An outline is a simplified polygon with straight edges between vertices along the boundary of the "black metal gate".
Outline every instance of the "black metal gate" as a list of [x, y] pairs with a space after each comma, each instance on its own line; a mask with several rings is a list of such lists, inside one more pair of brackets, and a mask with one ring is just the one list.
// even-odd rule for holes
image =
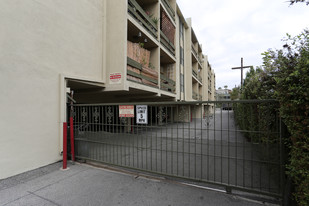
[[[281, 198], [283, 193], [284, 181], [283, 149], [280, 118], [278, 114], [278, 105], [276, 101], [268, 100], [258, 100], [256, 101], [219, 101], [175, 103], [176, 102], [110, 104], [74, 105], [74, 126], [76, 158], [95, 161], [118, 166], [170, 176], [205, 182], [223, 186], [229, 191], [233, 189], [242, 190]], [[129, 105], [127, 111], [118, 105]], [[139, 110], [138, 106], [142, 106], [143, 110]], [[132, 115], [135, 117], [123, 117]]]

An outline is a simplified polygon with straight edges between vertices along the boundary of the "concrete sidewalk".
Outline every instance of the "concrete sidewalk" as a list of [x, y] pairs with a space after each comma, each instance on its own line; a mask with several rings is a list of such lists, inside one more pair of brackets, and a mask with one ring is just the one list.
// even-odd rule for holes
[[262, 205], [262, 203], [251, 201], [235, 196], [185, 185], [175, 182], [153, 177], [148, 178], [135, 175], [132, 173], [123, 173], [111, 170], [93, 167], [85, 164], [76, 163], [75, 165], [69, 164], [69, 169], [64, 171], [60, 170], [62, 163], [59, 162], [54, 164], [28, 172], [6, 179], [0, 181], [0, 205], [12, 206], [19, 205], [40, 205], [63, 206], [70, 205], [75, 206], [98, 205], [111, 206], [115, 205], [126, 206], [134, 205], [141, 206], [181, 206], [188, 205], [199, 206], [212, 205], [219, 206], [224, 205], [251, 206]]

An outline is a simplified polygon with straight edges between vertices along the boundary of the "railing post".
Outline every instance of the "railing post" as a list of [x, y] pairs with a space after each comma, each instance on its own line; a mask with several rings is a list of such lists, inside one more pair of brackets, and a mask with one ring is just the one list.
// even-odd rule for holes
[[63, 122], [63, 165], [62, 169], [67, 169], [67, 123], [65, 122]]
[[73, 117], [70, 117], [70, 137], [71, 151], [71, 155], [72, 161], [75, 161], [75, 157], [74, 144], [74, 137], [73, 128], [74, 130], [73, 125]]

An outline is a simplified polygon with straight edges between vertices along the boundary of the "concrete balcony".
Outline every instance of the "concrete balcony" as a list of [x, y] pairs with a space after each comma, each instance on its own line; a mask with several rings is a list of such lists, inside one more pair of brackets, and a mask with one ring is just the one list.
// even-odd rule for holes
[[151, 18], [135, 0], [128, 0], [128, 13], [140, 24], [153, 36], [156, 38], [158, 37], [157, 30], [158, 32], [157, 25], [154, 20], [154, 19]]

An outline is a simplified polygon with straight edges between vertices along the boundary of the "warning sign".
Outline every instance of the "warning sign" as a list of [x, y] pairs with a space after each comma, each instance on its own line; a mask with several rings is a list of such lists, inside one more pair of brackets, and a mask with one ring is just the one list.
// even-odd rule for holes
[[110, 73], [109, 80], [110, 78], [110, 84], [120, 84], [121, 83], [121, 79], [122, 77], [121, 73]]
[[136, 105], [136, 123], [139, 124], [148, 124], [147, 111], [147, 105]]
[[119, 117], [134, 117], [134, 106], [132, 105], [120, 105], [119, 108]]

